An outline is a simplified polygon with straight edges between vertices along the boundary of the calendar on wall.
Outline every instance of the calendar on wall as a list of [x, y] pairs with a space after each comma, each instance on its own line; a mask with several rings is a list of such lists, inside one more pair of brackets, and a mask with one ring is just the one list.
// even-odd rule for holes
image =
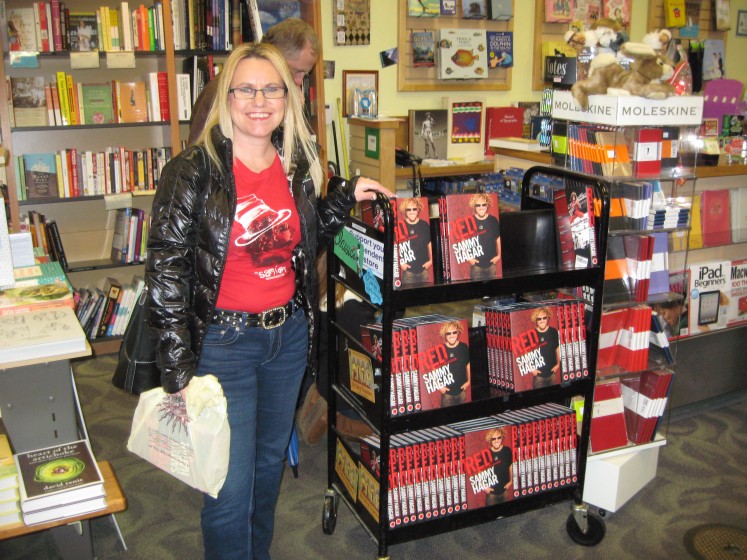
[[334, 40], [335, 45], [340, 46], [345, 46], [366, 45], [370, 44], [370, 0], [334, 0], [333, 18]]

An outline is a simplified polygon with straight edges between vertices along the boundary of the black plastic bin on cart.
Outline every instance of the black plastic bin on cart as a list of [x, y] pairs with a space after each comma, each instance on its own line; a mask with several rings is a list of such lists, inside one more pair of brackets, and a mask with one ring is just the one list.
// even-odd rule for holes
[[[393, 266], [383, 266], [383, 277], [374, 289], [367, 290], [362, 278], [343, 265], [340, 251], [328, 251], [328, 294], [334, 294], [336, 285], [341, 283], [380, 311], [382, 325], [382, 357], [378, 361], [361, 345], [359, 333], [347, 333], [337, 325], [334, 305], [328, 305], [329, 355], [340, 358], [330, 360], [329, 384], [328, 485], [323, 508], [323, 531], [329, 535], [334, 532], [340, 499], [345, 503], [378, 545], [378, 560], [387, 559], [389, 546], [518, 514], [561, 501], [571, 501], [571, 511], [566, 523], [568, 534], [578, 544], [595, 545], [603, 539], [605, 528], [602, 520], [592, 515], [582, 500], [589, 439], [604, 277], [609, 200], [606, 184], [599, 179], [558, 168], [537, 166], [528, 170], [523, 178], [521, 211], [500, 213], [503, 277], [494, 280], [449, 282], [436, 280], [435, 284], [393, 289]], [[397, 416], [389, 414], [390, 368], [392, 353], [392, 322], [410, 307], [558, 289], [569, 289], [587, 288], [586, 318], [588, 377], [541, 389], [512, 393], [477, 388], [471, 403]], [[352, 406], [380, 437], [380, 457], [389, 457], [390, 438], [394, 435], [548, 403], [556, 403], [569, 406], [572, 397], [582, 397], [584, 404], [576, 450], [576, 482], [478, 509], [468, 509], [449, 515], [391, 527], [388, 521], [389, 463], [382, 459], [378, 481], [357, 454], [356, 444], [339, 437], [334, 421], [339, 401]], [[560, 178], [566, 188], [584, 186], [591, 187], [596, 204], [598, 261], [587, 268], [561, 267], [554, 204], [529, 197], [530, 186], [539, 174]], [[352, 392], [340, 378], [341, 368], [348, 364], [350, 350], [370, 360], [370, 371], [381, 370], [381, 376], [371, 395], [372, 401]], [[354, 217], [349, 219], [348, 228], [382, 250], [377, 258], [393, 264], [394, 218], [390, 202], [380, 197], [385, 210], [383, 233], [368, 227]], [[487, 362], [484, 327], [470, 330], [470, 355], [473, 368], [486, 367]]]

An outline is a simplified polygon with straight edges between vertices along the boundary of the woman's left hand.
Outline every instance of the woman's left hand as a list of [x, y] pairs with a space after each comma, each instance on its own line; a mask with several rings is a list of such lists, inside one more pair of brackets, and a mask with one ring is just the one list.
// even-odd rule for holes
[[354, 194], [356, 201], [371, 200], [376, 200], [376, 193], [380, 193], [385, 196], [390, 197], [394, 197], [394, 194], [378, 182], [372, 179], [367, 178], [360, 176], [356, 182]]

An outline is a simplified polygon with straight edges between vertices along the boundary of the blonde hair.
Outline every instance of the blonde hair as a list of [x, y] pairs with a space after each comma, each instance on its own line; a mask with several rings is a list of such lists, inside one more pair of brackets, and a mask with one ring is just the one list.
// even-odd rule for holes
[[505, 429], [502, 427], [498, 428], [492, 429], [486, 433], [485, 438], [486, 442], [490, 443], [492, 438], [497, 435], [499, 435], [503, 438], [504, 442], [507, 436]]
[[463, 327], [461, 323], [457, 321], [451, 321], [442, 325], [439, 331], [440, 336], [445, 337], [447, 332], [453, 328], [458, 332], [458, 335], [461, 335], [463, 331]]
[[538, 315], [544, 314], [547, 315], [548, 319], [552, 318], [552, 314], [551, 309], [547, 306], [542, 306], [535, 308], [531, 315], [531, 321], [536, 323]]
[[490, 208], [492, 204], [491, 197], [484, 193], [478, 193], [473, 195], [470, 199], [468, 203], [471, 209], [474, 210], [477, 203], [482, 202], [486, 203], [488, 208]]
[[422, 203], [420, 199], [416, 197], [410, 197], [402, 200], [399, 206], [400, 211], [404, 213], [407, 206], [411, 203], [415, 205], [418, 209], [420, 211], [423, 207]]
[[284, 57], [276, 47], [268, 43], [245, 43], [235, 48], [226, 61], [223, 69], [218, 77], [217, 91], [209, 111], [205, 126], [196, 140], [196, 144], [203, 144], [211, 160], [226, 172], [211, 137], [212, 126], [218, 125], [222, 134], [229, 139], [233, 139], [233, 124], [228, 99], [230, 86], [238, 64], [245, 59], [257, 59], [269, 61], [278, 72], [287, 90], [284, 115], [282, 124], [283, 130], [283, 140], [281, 148], [283, 168], [287, 176], [296, 170], [293, 160], [298, 151], [302, 151], [310, 165], [310, 173], [318, 196], [324, 178], [315, 143], [310, 132], [310, 127], [303, 110], [303, 102], [300, 90], [294, 83], [290, 69]]

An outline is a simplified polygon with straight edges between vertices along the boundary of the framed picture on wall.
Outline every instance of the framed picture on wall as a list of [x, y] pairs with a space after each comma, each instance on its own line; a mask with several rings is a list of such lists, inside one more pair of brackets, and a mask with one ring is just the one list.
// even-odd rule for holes
[[372, 91], [378, 93], [378, 71], [362, 70], [343, 70], [343, 104], [344, 118], [354, 114], [353, 107], [353, 100], [356, 88], [362, 92]]
[[747, 36], [747, 11], [743, 10], [739, 10], [738, 13], [737, 25], [736, 34], [739, 36]]

